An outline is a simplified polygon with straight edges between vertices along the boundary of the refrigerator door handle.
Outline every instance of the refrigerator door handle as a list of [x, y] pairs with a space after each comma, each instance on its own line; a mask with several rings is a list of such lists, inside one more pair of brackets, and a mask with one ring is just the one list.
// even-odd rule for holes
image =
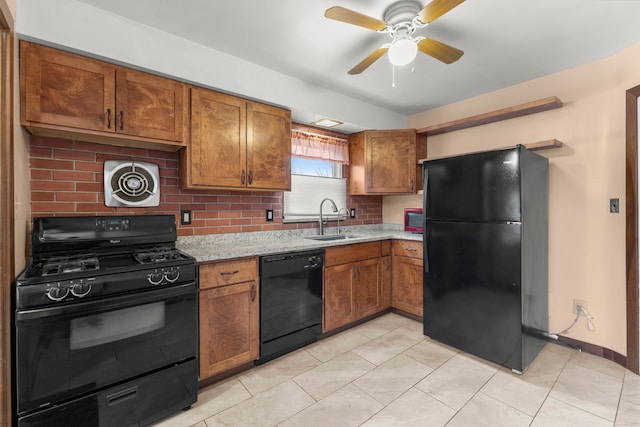
[[426, 235], [424, 239], [423, 237], [423, 258], [424, 272], [427, 273], [429, 272], [429, 254], [428, 250], [431, 232], [431, 231], [430, 227], [425, 224], [426, 228]]
[[427, 209], [428, 205], [428, 199], [429, 189], [428, 185], [429, 181], [429, 172], [428, 168], [423, 166], [423, 229], [426, 234], [427, 235], [423, 235], [423, 264], [424, 272], [427, 273], [429, 272], [429, 266], [428, 243], [430, 239], [430, 228], [427, 223], [428, 211]]
[[428, 209], [428, 196], [429, 172], [428, 168], [424, 167], [423, 172], [423, 218], [427, 218]]

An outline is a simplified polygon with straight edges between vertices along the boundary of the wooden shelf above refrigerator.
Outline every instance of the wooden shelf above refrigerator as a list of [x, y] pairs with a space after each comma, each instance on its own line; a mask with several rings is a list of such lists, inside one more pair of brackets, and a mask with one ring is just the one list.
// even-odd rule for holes
[[555, 96], [521, 104], [485, 113], [443, 123], [426, 127], [418, 130], [418, 134], [423, 134], [427, 136], [432, 136], [477, 126], [532, 114], [562, 107], [562, 101]]

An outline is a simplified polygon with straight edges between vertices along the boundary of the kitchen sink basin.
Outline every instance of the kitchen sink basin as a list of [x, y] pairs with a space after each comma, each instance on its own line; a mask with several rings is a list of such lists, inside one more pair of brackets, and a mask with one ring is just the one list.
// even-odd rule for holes
[[313, 240], [324, 241], [328, 241], [341, 240], [350, 239], [358, 237], [359, 236], [347, 235], [318, 235], [314, 236], [310, 236], [306, 237], [305, 238]]

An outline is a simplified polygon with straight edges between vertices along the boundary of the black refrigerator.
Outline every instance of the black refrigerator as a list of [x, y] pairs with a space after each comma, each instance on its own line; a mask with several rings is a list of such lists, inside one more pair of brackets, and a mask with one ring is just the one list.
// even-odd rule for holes
[[424, 216], [424, 334], [435, 340], [520, 372], [524, 371], [545, 344], [548, 322], [548, 160], [520, 146], [512, 148], [432, 160], [423, 162]]

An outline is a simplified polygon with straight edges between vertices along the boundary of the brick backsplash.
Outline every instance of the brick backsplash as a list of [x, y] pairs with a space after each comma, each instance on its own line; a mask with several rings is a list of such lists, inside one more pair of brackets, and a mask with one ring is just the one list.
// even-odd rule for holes
[[[282, 223], [283, 192], [275, 192], [203, 190], [185, 190], [180, 188], [178, 181], [178, 153], [96, 144], [70, 140], [31, 135], [29, 153], [32, 217], [45, 216], [116, 215], [173, 214], [178, 221], [178, 236], [246, 232], [316, 227], [316, 223]], [[103, 168], [105, 160], [131, 160], [158, 164], [160, 171], [160, 205], [156, 207], [119, 208], [107, 207], [104, 203]], [[345, 225], [382, 224], [382, 196], [350, 196], [347, 200], [347, 208], [356, 208], [357, 218], [345, 220]], [[180, 210], [191, 210], [193, 218], [191, 225], [179, 225]], [[265, 209], [274, 209], [274, 222], [266, 222]]]

